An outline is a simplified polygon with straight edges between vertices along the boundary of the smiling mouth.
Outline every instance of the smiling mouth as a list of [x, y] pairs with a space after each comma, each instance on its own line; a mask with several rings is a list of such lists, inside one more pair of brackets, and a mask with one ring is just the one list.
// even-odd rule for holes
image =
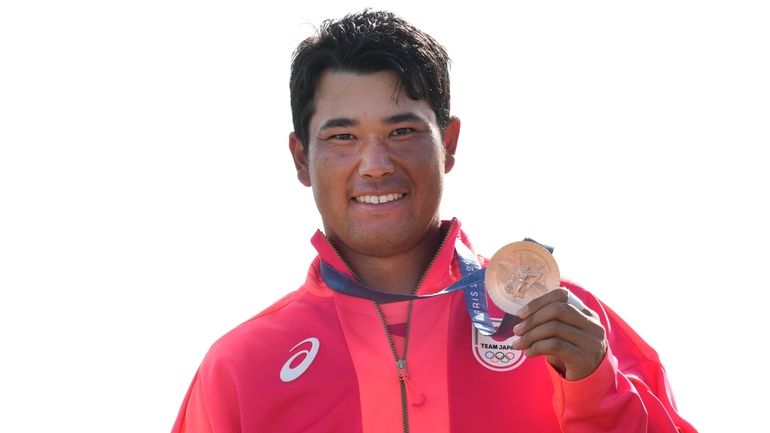
[[390, 202], [398, 200], [404, 197], [406, 195], [402, 193], [393, 193], [395, 194], [377, 195], [366, 195], [355, 197], [352, 199], [360, 203], [375, 204], [381, 204]]

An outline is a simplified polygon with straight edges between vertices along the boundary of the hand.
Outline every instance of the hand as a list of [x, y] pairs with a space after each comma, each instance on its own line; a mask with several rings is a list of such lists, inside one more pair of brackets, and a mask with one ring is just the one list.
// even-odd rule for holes
[[525, 351], [527, 358], [545, 354], [549, 363], [567, 380], [580, 380], [594, 372], [604, 357], [607, 350], [606, 332], [598, 317], [598, 315], [580, 302], [569, 303], [570, 297], [575, 297], [565, 288], [559, 288], [533, 300], [518, 314], [523, 320], [513, 328], [516, 337], [512, 344], [513, 348]]

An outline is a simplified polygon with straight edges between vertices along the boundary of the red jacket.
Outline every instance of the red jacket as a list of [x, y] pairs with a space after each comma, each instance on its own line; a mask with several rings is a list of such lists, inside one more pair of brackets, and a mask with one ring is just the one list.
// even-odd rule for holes
[[[334, 293], [324, 284], [319, 272], [319, 259], [349, 275], [349, 271], [320, 232], [311, 239], [319, 254], [310, 267], [305, 285], [219, 339], [208, 352], [192, 382], [174, 426], [173, 433], [362, 432], [402, 432], [401, 398], [396, 366], [382, 323], [372, 301]], [[693, 427], [678, 415], [659, 356], [623, 320], [588, 292], [570, 282], [562, 283], [598, 314], [607, 331], [609, 350], [596, 371], [586, 378], [574, 382], [563, 379], [541, 356], [529, 359], [508, 347], [509, 341], [495, 341], [478, 333], [470, 322], [462, 292], [415, 300], [408, 346], [409, 402], [422, 405], [409, 404], [410, 432], [448, 432], [461, 433], [494, 432], [570, 433], [697, 432]], [[470, 246], [456, 221], [447, 223], [448, 236], [418, 290], [418, 294], [435, 293], [460, 278], [454, 243], [460, 241]], [[399, 323], [405, 321], [406, 302], [384, 305], [388, 323], [398, 346]], [[491, 317], [503, 316], [490, 301]]]

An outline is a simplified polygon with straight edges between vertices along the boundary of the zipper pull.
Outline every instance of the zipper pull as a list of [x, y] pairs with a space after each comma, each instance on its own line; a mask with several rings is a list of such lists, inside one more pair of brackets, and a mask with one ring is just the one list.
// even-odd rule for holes
[[412, 406], [418, 407], [423, 405], [426, 400], [425, 394], [415, 387], [408, 378], [408, 374], [406, 368], [406, 359], [399, 359], [396, 361], [397, 367], [399, 380], [403, 381], [406, 386], [409, 399], [412, 403]]

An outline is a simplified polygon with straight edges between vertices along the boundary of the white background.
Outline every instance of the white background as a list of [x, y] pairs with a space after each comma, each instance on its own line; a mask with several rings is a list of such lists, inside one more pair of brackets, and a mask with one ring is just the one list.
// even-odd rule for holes
[[[301, 283], [314, 252], [307, 240], [320, 225], [310, 192], [297, 183], [287, 147], [291, 123], [288, 95], [290, 52], [321, 20], [361, 9], [366, 4], [350, 2], [280, 2], [269, 11], [255, 2], [154, 1], [76, 2], [8, 1], [0, 6], [0, 432], [164, 432], [170, 429], [191, 378], [212, 341]], [[456, 168], [448, 177], [442, 215], [459, 217], [480, 252], [490, 255], [502, 244], [528, 236], [553, 245], [563, 274], [587, 287], [622, 315], [662, 356], [682, 414], [702, 432], [760, 431], [766, 424], [768, 283], [767, 147], [770, 143], [770, 15], [764, 1], [514, 2], [501, 6], [391, 1], [367, 4], [392, 9], [443, 42], [452, 57], [453, 113], [464, 120]]]

